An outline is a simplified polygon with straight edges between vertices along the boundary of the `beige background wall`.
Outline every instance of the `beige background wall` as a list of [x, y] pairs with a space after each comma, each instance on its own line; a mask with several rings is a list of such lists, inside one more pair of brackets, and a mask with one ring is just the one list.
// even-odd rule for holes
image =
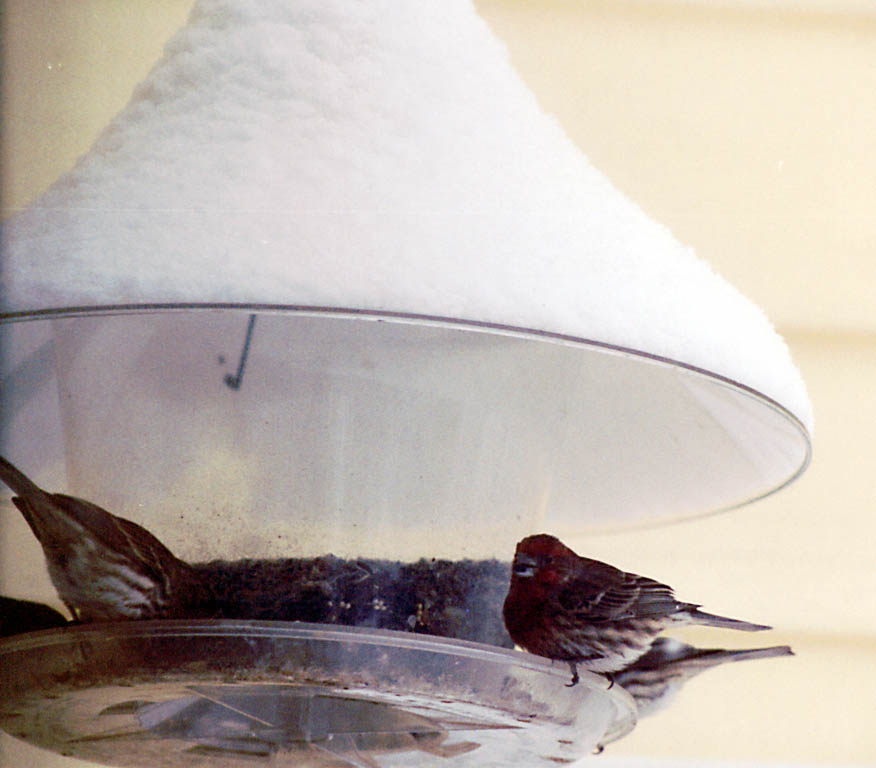
[[[790, 642], [798, 657], [712, 671], [688, 686], [673, 709], [641, 724], [631, 737], [609, 748], [601, 763], [625, 756], [830, 764], [876, 764], [876, 572], [874, 568], [876, 485], [876, 215], [876, 6], [853, 2], [675, 2], [555, 0], [479, 0], [478, 7], [508, 47], [519, 72], [593, 162], [624, 191], [766, 310], [789, 344], [809, 386], [816, 412], [815, 458], [804, 478], [778, 496], [726, 515], [670, 528], [569, 542], [579, 551], [664, 580], [717, 612], [771, 622], [778, 629], [767, 638], [725, 635], [710, 629], [687, 635], [702, 645]], [[185, 19], [192, 0], [5, 0], [4, 17], [2, 186], [4, 217], [30, 200], [73, 164], [159, 56], [164, 42]], [[5, 765], [49, 765], [47, 758], [2, 735], [0, 746]]]

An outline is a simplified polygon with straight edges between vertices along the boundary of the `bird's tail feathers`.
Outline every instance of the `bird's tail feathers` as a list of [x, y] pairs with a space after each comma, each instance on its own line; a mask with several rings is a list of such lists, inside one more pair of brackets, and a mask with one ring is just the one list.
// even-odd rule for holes
[[55, 509], [57, 505], [51, 495], [38, 486], [13, 465], [4, 458], [0, 456], [0, 479], [17, 495], [12, 498], [13, 503], [20, 511], [36, 537], [42, 542], [47, 539], [55, 538], [69, 527], [69, 522], [64, 517], [53, 514], [46, 514], [46, 511]]
[[701, 625], [725, 628], [743, 631], [761, 631], [773, 629], [771, 626], [758, 624], [724, 617], [708, 613], [700, 610], [696, 607], [692, 607], [688, 611], [692, 623]]
[[747, 649], [737, 649], [730, 651], [725, 651], [728, 655], [727, 660], [732, 661], [740, 661], [753, 659], [779, 657], [780, 656], [791, 656], [795, 655], [790, 646], [785, 645], [781, 646], [777, 646]]
[[692, 649], [686, 658], [679, 659], [677, 663], [681, 666], [686, 667], [694, 674], [693, 669], [705, 670], [726, 663], [795, 655], [789, 646], [773, 646], [749, 649]]
[[32, 496], [47, 495], [41, 488], [34, 483], [19, 470], [4, 458], [0, 456], [0, 479], [19, 496], [26, 497]]

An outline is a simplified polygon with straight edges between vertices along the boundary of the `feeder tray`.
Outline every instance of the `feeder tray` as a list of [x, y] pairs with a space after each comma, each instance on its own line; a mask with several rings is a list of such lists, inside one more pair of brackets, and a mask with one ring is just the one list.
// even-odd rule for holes
[[481, 766], [554, 765], [574, 760], [631, 730], [635, 722], [635, 705], [627, 692], [588, 672], [574, 688], [567, 688], [568, 668], [529, 655], [478, 644], [393, 632], [284, 622], [162, 621], [86, 625], [19, 636], [0, 642], [0, 724], [8, 732], [38, 746], [70, 756], [116, 766], [227, 766], [280, 765], [371, 768], [394, 765], [443, 766]]

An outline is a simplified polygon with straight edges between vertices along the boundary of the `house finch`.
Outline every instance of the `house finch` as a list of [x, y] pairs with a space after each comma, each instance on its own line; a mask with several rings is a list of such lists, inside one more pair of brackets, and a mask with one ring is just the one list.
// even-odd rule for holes
[[43, 547], [50, 577], [60, 597], [75, 619], [81, 621], [189, 617], [189, 606], [199, 593], [192, 568], [174, 556], [157, 538], [137, 524], [111, 514], [91, 502], [65, 495], [46, 493], [0, 456], [0, 479], [18, 495], [12, 499]]
[[651, 715], [666, 707], [674, 696], [689, 679], [706, 670], [724, 663], [755, 659], [794, 655], [789, 646], [777, 646], [742, 650], [700, 649], [671, 638], [660, 637], [655, 639], [650, 649], [632, 664], [613, 674], [614, 681], [630, 693], [636, 701], [640, 717]]
[[455, 561], [426, 558], [414, 563], [371, 559], [344, 559], [328, 555], [312, 558], [249, 559], [188, 563], [174, 556], [155, 536], [137, 524], [114, 515], [85, 500], [44, 491], [0, 457], [0, 478], [19, 495], [13, 500], [42, 545], [51, 580], [71, 614], [80, 622], [138, 619], [222, 619], [300, 621], [361, 626], [438, 635], [512, 647], [498, 609], [507, 587], [507, 564], [495, 560]]
[[572, 674], [571, 686], [578, 682], [577, 664], [593, 672], [612, 673], [630, 665], [647, 651], [656, 637], [670, 625], [699, 624], [749, 631], [766, 630], [770, 627], [713, 615], [699, 610], [698, 605], [676, 601], [671, 588], [652, 579], [625, 572], [605, 563], [579, 556], [553, 536], [540, 533], [518, 542], [513, 563], [510, 588], [503, 607], [505, 625], [514, 642], [531, 653], [568, 663]]

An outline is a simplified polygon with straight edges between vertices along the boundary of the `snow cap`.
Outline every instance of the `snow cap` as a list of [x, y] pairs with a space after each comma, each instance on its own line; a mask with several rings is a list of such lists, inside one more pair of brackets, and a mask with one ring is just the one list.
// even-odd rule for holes
[[3, 232], [2, 312], [9, 313], [74, 306], [168, 302], [256, 302], [408, 313], [514, 326], [593, 340], [679, 361], [734, 380], [777, 401], [811, 430], [812, 414], [805, 386], [783, 342], [762, 312], [612, 186], [541, 108], [512, 68], [507, 52], [467, 0], [197, 0], [188, 24], [168, 43], [163, 57], [87, 154], [33, 205], [5, 224]]

